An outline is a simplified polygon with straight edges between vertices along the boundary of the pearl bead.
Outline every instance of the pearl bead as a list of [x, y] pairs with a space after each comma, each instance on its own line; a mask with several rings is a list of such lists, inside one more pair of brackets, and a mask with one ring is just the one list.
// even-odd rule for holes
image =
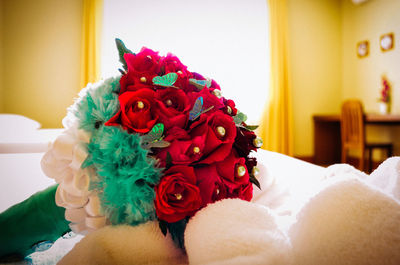
[[243, 177], [246, 173], [246, 168], [243, 166], [241, 165], [237, 167], [237, 173], [238, 177]]
[[141, 77], [140, 80], [142, 83], [146, 83], [147, 81], [146, 77]]
[[165, 102], [165, 103], [167, 106], [171, 106], [172, 105], [172, 101], [169, 99], [168, 98]]
[[226, 109], [228, 114], [232, 114], [232, 108], [229, 106], [227, 106]]
[[258, 137], [253, 140], [253, 145], [258, 148], [260, 148], [263, 144], [263, 142], [261, 138]]
[[226, 132], [225, 128], [221, 126], [218, 126], [217, 128], [217, 132], [221, 137], [225, 136]]
[[177, 71], [178, 74], [182, 74], [182, 71], [178, 70], [180, 71]]
[[151, 59], [153, 58], [149, 55], [145, 56], [149, 59]]
[[215, 192], [217, 196], [218, 194], [219, 196], [220, 190], [218, 188], [217, 188]]
[[177, 200], [181, 200], [182, 199], [182, 195], [178, 193], [179, 194], [175, 194], [175, 196]]
[[137, 104], [138, 109], [143, 109], [144, 107], [144, 103], [142, 101], [138, 101]]
[[221, 98], [222, 95], [220, 90], [216, 89], [215, 88], [212, 92], [212, 94], [219, 98]]
[[252, 170], [252, 175], [255, 176], [259, 175], [260, 171], [258, 168], [259, 167], [254, 166]]
[[200, 153], [200, 148], [197, 146], [196, 145], [193, 149], [193, 153], [196, 154]]

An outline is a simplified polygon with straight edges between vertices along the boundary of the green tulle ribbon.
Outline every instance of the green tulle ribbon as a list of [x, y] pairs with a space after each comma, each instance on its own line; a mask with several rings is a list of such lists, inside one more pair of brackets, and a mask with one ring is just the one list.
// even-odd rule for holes
[[58, 185], [54, 185], [42, 191], [36, 193], [24, 201], [11, 207], [0, 214], [0, 257], [10, 256], [11, 255], [24, 257], [35, 251], [35, 247], [38, 243], [46, 241], [53, 242], [70, 230], [69, 226], [69, 222], [65, 220], [65, 209], [55, 204], [55, 194]]

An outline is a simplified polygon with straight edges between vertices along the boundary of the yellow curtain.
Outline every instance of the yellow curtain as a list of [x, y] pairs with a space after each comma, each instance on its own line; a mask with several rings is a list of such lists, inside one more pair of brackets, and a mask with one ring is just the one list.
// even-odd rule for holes
[[103, 8], [103, 0], [83, 0], [83, 13], [82, 30], [81, 53], [81, 63], [80, 84], [80, 88], [84, 87], [90, 82], [94, 82], [99, 81], [100, 77], [100, 56], [101, 28]]
[[288, 40], [288, 27], [287, 0], [268, 0], [269, 18], [270, 42], [270, 58], [271, 62], [270, 73], [270, 84], [268, 101], [265, 109], [258, 133], [264, 142], [263, 148], [269, 150], [289, 155], [293, 155], [293, 131], [292, 110], [289, 71]]

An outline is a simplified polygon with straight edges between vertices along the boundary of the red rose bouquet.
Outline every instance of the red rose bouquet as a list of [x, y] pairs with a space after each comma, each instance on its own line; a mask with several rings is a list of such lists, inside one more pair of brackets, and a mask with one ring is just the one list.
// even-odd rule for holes
[[246, 116], [236, 109], [234, 101], [223, 97], [219, 85], [213, 80], [191, 71], [174, 55], [160, 56], [157, 52], [144, 48], [136, 54], [126, 48], [120, 40], [116, 40], [122, 65], [121, 76], [110, 78], [89, 86], [81, 92], [80, 97], [70, 109], [64, 124], [66, 128], [65, 133], [58, 138], [42, 160], [42, 168], [47, 175], [56, 179], [59, 184], [56, 194], [56, 203], [66, 209], [65, 215], [73, 232], [86, 233], [106, 225], [127, 224], [134, 225], [157, 219], [164, 234], [169, 232], [176, 243], [183, 248], [183, 232], [190, 217], [208, 204], [226, 198], [239, 198], [250, 202], [254, 184], [259, 186], [256, 176], [258, 172], [256, 159], [249, 155], [263, 144], [253, 131], [258, 127], [245, 124]]

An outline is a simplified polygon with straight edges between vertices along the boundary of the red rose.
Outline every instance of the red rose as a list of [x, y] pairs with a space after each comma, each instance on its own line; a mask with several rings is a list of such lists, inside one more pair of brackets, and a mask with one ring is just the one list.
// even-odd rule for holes
[[168, 53], [166, 57], [162, 58], [161, 62], [160, 63], [161, 67], [165, 67], [164, 68], [165, 73], [175, 72], [176, 74], [179, 70], [180, 71], [184, 74], [188, 74], [187, 67], [180, 62], [179, 58], [174, 55], [170, 53]]
[[166, 88], [157, 90], [156, 97], [159, 103], [157, 112], [159, 116], [159, 121], [164, 124], [166, 130], [174, 126], [184, 128], [186, 125], [188, 118], [188, 113], [190, 109], [189, 99], [183, 91], [179, 89], [173, 88]]
[[209, 89], [205, 87], [199, 92], [194, 92], [188, 93], [188, 96], [192, 106], [194, 105], [198, 97], [202, 97], [203, 99], [203, 110], [206, 110], [212, 106], [214, 107], [207, 112], [214, 112], [220, 109], [224, 109], [224, 104], [221, 102], [223, 101], [211, 93]]
[[110, 126], [116, 126], [120, 125], [129, 132], [135, 131], [141, 133], [146, 133], [152, 129], [158, 118], [158, 116], [155, 111], [156, 109], [156, 103], [154, 100], [155, 92], [149, 89], [144, 88], [136, 91], [129, 91], [124, 93], [119, 96], [120, 109], [117, 114], [113, 116], [110, 120], [105, 123], [105, 125]]
[[165, 140], [170, 142], [170, 145], [168, 147], [164, 148], [157, 154], [157, 158], [159, 158], [161, 166], [165, 166], [165, 164], [167, 153], [171, 155], [172, 164], [177, 165], [188, 165], [193, 163], [201, 159], [203, 155], [203, 152], [205, 143], [203, 137], [194, 137], [193, 139], [185, 140], [181, 140], [177, 139], [170, 141], [171, 137], [166, 137]]
[[220, 161], [224, 159], [228, 156], [231, 151], [234, 140], [236, 136], [236, 126], [231, 116], [224, 114], [221, 110], [211, 113], [208, 112], [201, 115], [199, 119], [192, 124], [189, 133], [192, 139], [196, 137], [201, 137], [204, 143], [203, 158], [199, 163], [209, 164], [215, 162]]
[[253, 194], [253, 186], [251, 182], [249, 182], [247, 183], [242, 185], [237, 188], [230, 193], [228, 195], [229, 198], [237, 198], [248, 201], [251, 201]]
[[223, 100], [225, 107], [223, 110], [224, 112], [225, 113], [229, 115], [234, 116], [237, 114], [237, 110], [235, 106], [235, 104], [233, 100], [228, 100], [224, 98]]
[[156, 194], [155, 205], [156, 213], [159, 219], [172, 223], [176, 222], [183, 219], [188, 216], [192, 216], [201, 206], [201, 200], [199, 188], [196, 185], [196, 176], [192, 167], [184, 166], [173, 166], [166, 171], [160, 182], [155, 188]]
[[199, 187], [202, 200], [202, 207], [203, 207], [210, 203], [223, 199], [227, 197], [227, 190], [221, 178], [216, 169], [215, 163], [204, 167], [195, 168], [195, 172], [197, 177], [197, 186]]
[[186, 91], [186, 87], [188, 86], [188, 81], [192, 76], [191, 72], [187, 70], [187, 67], [181, 63], [179, 59], [174, 55], [169, 53], [166, 57], [162, 58], [161, 63], [160, 61], [160, 66], [164, 73], [162, 74], [167, 74], [172, 72], [177, 73], [178, 77], [178, 78], [175, 83], [174, 86], [178, 87], [183, 90]]
[[217, 172], [222, 178], [229, 191], [232, 191], [237, 188], [241, 185], [249, 183], [249, 173], [247, 169], [246, 164], [245, 158], [241, 157], [237, 155], [236, 151], [232, 150], [232, 152], [222, 161], [216, 163], [216, 168]]
[[253, 168], [257, 165], [257, 159], [254, 157], [247, 157], [246, 160], [246, 166], [249, 172], [252, 172]]
[[238, 126], [237, 131], [236, 138], [234, 144], [235, 149], [238, 151], [239, 156], [243, 157], [247, 157], [249, 155], [250, 151], [255, 151], [258, 149], [254, 146], [253, 142], [256, 137], [257, 137], [255, 133], [246, 129], [240, 128]]
[[150, 88], [152, 85], [152, 79], [157, 76], [160, 70], [159, 63], [160, 57], [158, 53], [146, 48], [142, 48], [142, 50], [137, 54], [124, 54], [124, 58], [127, 64], [128, 69], [127, 74], [123, 75], [120, 80], [121, 89], [120, 90], [120, 94], [129, 91], [134, 91], [145, 87]]

